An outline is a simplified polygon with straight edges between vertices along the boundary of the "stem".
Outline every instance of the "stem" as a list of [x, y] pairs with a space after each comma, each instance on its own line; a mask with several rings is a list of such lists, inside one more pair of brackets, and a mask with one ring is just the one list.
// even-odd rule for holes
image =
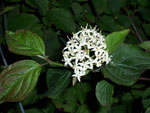
[[141, 43], [142, 41], [143, 43], [143, 41], [135, 25], [131, 18], [131, 17], [128, 13], [128, 11], [126, 7], [125, 6], [125, 10], [127, 14], [131, 24], [136, 33], [136, 35]]
[[48, 64], [52, 66], [64, 67], [64, 65], [60, 63], [51, 61], [47, 56], [43, 55], [43, 56], [38, 55], [36, 56], [43, 59], [47, 62], [40, 65], [43, 66], [44, 66]]
[[64, 65], [63, 64], [51, 61], [50, 62], [49, 64], [55, 66], [64, 67]]
[[137, 80], [141, 80], [150, 81], [150, 78], [147, 78], [141, 77]]
[[40, 64], [41, 67], [46, 65], [50, 63], [46, 62], [42, 64]]

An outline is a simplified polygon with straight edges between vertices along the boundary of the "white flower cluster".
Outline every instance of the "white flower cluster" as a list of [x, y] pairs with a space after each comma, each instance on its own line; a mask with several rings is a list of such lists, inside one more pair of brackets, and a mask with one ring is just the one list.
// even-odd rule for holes
[[83, 29], [78, 32], [72, 35], [74, 36], [67, 42], [66, 46], [63, 50], [63, 55], [64, 59], [62, 60], [66, 63], [63, 65], [68, 66], [69, 66], [74, 69], [74, 73], [72, 76], [78, 79], [79, 82], [80, 80], [80, 78], [85, 75], [86, 75], [86, 70], [91, 70], [95, 67], [101, 67], [103, 63], [104, 63], [108, 64], [111, 60], [108, 54], [108, 51], [105, 50], [106, 46], [105, 39], [101, 32], [98, 32], [98, 30], [96, 30], [96, 27], [92, 28], [88, 28], [88, 24], [85, 28], [81, 27]]

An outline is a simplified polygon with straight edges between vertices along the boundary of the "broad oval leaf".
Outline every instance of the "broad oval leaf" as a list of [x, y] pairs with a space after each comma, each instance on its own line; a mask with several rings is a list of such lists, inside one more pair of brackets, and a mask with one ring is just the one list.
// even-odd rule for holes
[[12, 32], [11, 31], [6, 33], [6, 39], [9, 50], [14, 53], [24, 55], [30, 56], [39, 55], [44, 55], [45, 53], [45, 48], [43, 40], [36, 34], [35, 34], [30, 31], [22, 30], [18, 30], [20, 31]]
[[107, 65], [106, 65], [102, 68], [102, 72], [105, 78], [107, 78], [118, 84], [125, 85], [130, 85], [134, 84], [143, 72], [150, 67], [150, 54], [144, 51], [143, 51], [137, 47], [136, 46], [123, 44], [123, 45], [119, 46], [121, 47], [116, 50], [118, 51], [113, 52], [112, 55], [112, 62], [114, 62]]
[[149, 37], [150, 35], [150, 24], [144, 24], [143, 26], [144, 30]]
[[96, 86], [96, 95], [97, 99], [101, 105], [102, 104], [103, 106], [110, 105], [113, 101], [114, 86], [113, 85], [104, 80], [103, 80], [99, 82], [98, 82]]
[[150, 113], [150, 107], [147, 108], [145, 113]]
[[44, 95], [45, 97], [45, 95], [49, 97], [50, 98], [54, 99], [61, 95], [68, 85], [70, 81], [71, 73], [71, 71], [64, 69], [48, 69], [46, 77], [48, 90], [47, 91]]
[[144, 109], [148, 108], [150, 105], [150, 87], [149, 87], [143, 92], [142, 101], [142, 102]]
[[150, 51], [150, 41], [146, 41], [144, 42], [140, 44], [139, 43], [139, 47], [140, 47], [146, 50]]
[[35, 86], [37, 82], [40, 72], [41, 69], [40, 64], [39, 64], [32, 60], [22, 60], [10, 65], [0, 73], [0, 103], [1, 101], [6, 102], [4, 101], [14, 102], [23, 100], [32, 90]]
[[[85, 104], [85, 102], [87, 102], [89, 98], [88, 99], [89, 94], [92, 89], [91, 85], [90, 84], [85, 82], [80, 82], [82, 83], [78, 83], [74, 86], [71, 86], [67, 88], [63, 94], [57, 98], [52, 100], [56, 107], [57, 108], [61, 108], [66, 112], [73, 113], [77, 113], [76, 111], [79, 106], [77, 105], [81, 105], [80, 106]], [[84, 113], [86, 113], [85, 111]]]
[[106, 37], [106, 42], [107, 48], [106, 48], [109, 52], [110, 53], [117, 49], [120, 45], [121, 44], [122, 44], [125, 38], [129, 32], [129, 29], [121, 31], [117, 32], [114, 32], [110, 34]]
[[[9, 12], [7, 16], [8, 26], [8, 30], [10, 31], [14, 31], [22, 29], [26, 29], [31, 30], [35, 32], [37, 28], [37, 25], [39, 25], [40, 21], [34, 14], [20, 13], [18, 13], [12, 16], [11, 12], [10, 14]], [[17, 12], [12, 12], [15, 13]]]
[[45, 15], [47, 10], [48, 10], [49, 0], [26, 0], [24, 1], [32, 7], [37, 8], [40, 14]]
[[54, 8], [50, 10], [47, 12], [47, 18], [50, 22], [50, 23], [54, 24], [57, 28], [63, 30], [65, 32], [69, 32], [70, 33], [75, 32], [76, 26], [71, 14], [66, 10], [64, 9], [58, 8]]

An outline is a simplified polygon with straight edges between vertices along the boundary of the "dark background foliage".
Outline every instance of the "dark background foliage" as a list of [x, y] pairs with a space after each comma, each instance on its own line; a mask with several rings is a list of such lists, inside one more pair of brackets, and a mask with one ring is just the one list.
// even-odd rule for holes
[[[6, 10], [6, 15], [6, 19], [1, 12], [0, 23], [0, 42], [2, 46], [5, 56], [9, 64], [13, 63], [16, 61], [24, 59], [29, 57], [14, 54], [9, 52], [6, 43], [4, 36], [4, 30], [13, 31], [22, 29], [26, 29], [38, 34], [44, 40], [46, 47], [46, 56], [47, 54], [52, 61], [62, 62], [62, 50], [67, 40], [67, 36], [71, 37], [73, 32], [74, 33], [80, 30], [80, 26], [86, 26], [87, 23], [93, 27], [96, 25], [102, 32], [102, 34], [106, 35], [112, 32], [118, 31], [126, 29], [130, 29], [130, 32], [125, 40], [125, 43], [130, 44], [137, 45], [145, 41], [149, 40], [150, 32], [150, 0], [4, 0], [0, 0], [6, 5], [6, 9], [0, 3], [0, 12]], [[62, 113], [66, 112], [75, 113], [150, 113], [150, 101], [149, 74], [149, 70], [145, 71], [135, 84], [130, 86], [117, 85], [117, 84], [103, 77], [102, 72], [96, 73], [91, 73], [83, 79], [81, 83], [77, 83], [74, 87], [71, 84], [70, 70], [65, 70], [61, 68], [56, 69], [55, 67], [51, 68], [48, 66], [42, 68], [42, 72], [39, 78], [38, 83], [36, 87], [22, 103], [23, 103], [26, 113]], [[106, 80], [114, 86], [114, 94], [110, 101], [109, 105], [101, 106], [96, 98], [95, 89], [97, 82], [104, 79]], [[9, 103], [8, 102], [0, 104], [0, 113], [19, 113], [20, 111], [18, 103]], [[30, 58], [42, 64], [44, 61], [34, 57]], [[130, 52], [130, 48], [129, 47], [127, 53], [134, 56], [134, 54]], [[0, 59], [0, 66], [3, 65], [2, 59]], [[143, 81], [143, 77], [148, 78]], [[108, 86], [111, 90], [112, 86]], [[107, 71], [105, 68], [103, 71]], [[3, 67], [1, 66], [1, 71]]]

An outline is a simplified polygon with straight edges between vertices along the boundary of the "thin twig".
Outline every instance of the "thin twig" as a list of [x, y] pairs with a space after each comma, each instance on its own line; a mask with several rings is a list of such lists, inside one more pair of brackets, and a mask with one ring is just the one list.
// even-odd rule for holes
[[50, 63], [46, 62], [42, 64], [40, 64], [41, 67], [46, 65]]
[[131, 17], [128, 13], [128, 11], [126, 7], [125, 6], [125, 10], [127, 14], [131, 24], [136, 33], [136, 35], [141, 43], [142, 41], [143, 43], [143, 41], [134, 23], [135, 22], [133, 22]]
[[150, 78], [147, 78], [141, 77], [137, 80], [141, 80], [150, 81]]

